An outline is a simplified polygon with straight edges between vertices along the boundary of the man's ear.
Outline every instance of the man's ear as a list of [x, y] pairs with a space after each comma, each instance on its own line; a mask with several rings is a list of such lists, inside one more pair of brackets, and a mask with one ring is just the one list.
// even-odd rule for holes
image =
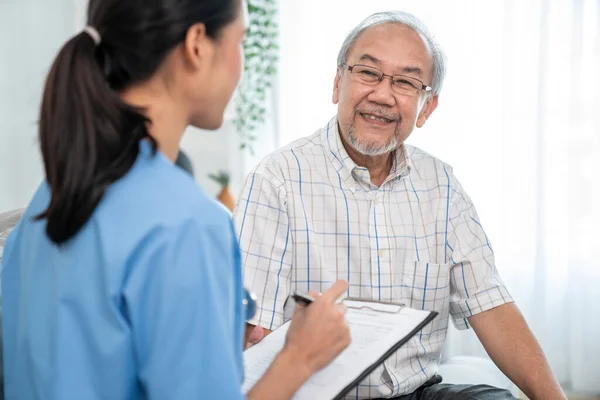
[[422, 107], [417, 119], [416, 124], [417, 127], [420, 128], [423, 126], [429, 117], [437, 107], [438, 103], [438, 95], [430, 95], [425, 101], [425, 103]]
[[340, 69], [338, 68], [334, 81], [333, 91], [332, 100], [333, 104], [337, 104], [339, 100], [340, 83], [342, 77]]
[[185, 37], [183, 54], [187, 65], [193, 68], [200, 68], [200, 65], [212, 50], [210, 39], [207, 35], [205, 25], [201, 23], [198, 23], [191, 26], [188, 30]]

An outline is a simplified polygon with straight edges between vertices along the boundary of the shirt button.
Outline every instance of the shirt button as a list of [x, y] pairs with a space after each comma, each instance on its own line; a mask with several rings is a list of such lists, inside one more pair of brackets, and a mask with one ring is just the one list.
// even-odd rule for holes
[[385, 250], [380, 250], [378, 254], [380, 258], [381, 257], [384, 257], [385, 255]]

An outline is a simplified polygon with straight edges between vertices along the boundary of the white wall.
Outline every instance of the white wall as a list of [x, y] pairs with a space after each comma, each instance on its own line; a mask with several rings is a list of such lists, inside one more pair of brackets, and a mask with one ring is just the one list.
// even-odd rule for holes
[[213, 131], [201, 130], [191, 127], [186, 130], [181, 143], [181, 147], [188, 156], [193, 164], [196, 181], [210, 194], [217, 195], [220, 189], [219, 185], [208, 177], [209, 174], [225, 170], [229, 172], [231, 177], [230, 186], [231, 192], [236, 198], [245, 177], [244, 171], [246, 171], [245, 162], [248, 152], [240, 150], [240, 137], [236, 131], [232, 119], [234, 114], [228, 113], [223, 125], [219, 130]]
[[[503, 108], [503, 97], [493, 93], [501, 93], [504, 84], [502, 71], [503, 23], [503, 5], [501, 1], [485, 1], [461, 0], [426, 2], [415, 0], [371, 0], [366, 2], [357, 0], [317, 0], [285, 1], [281, 3], [281, 42], [279, 122], [280, 139], [283, 145], [299, 137], [310, 135], [325, 124], [338, 110], [331, 100], [338, 51], [347, 34], [368, 15], [376, 12], [396, 9], [407, 11], [419, 17], [433, 33], [446, 53], [448, 74], [439, 101], [439, 106], [423, 128], [414, 130], [407, 143], [418, 146], [449, 163], [476, 204], [489, 234], [494, 238], [500, 237], [495, 227], [501, 226], [503, 216], [495, 210], [502, 208], [502, 199], [498, 194], [497, 179], [501, 173], [495, 166], [513, 157], [503, 146], [500, 115]], [[536, 90], [523, 91], [522, 102], [535, 102]], [[523, 139], [523, 152], [534, 152], [533, 141]], [[522, 65], [524, 73], [534, 72], [535, 64]], [[478, 151], [459, 151], [467, 146]], [[491, 177], [490, 170], [497, 174]]]
[[56, 53], [62, 44], [74, 31], [74, 11], [72, 0], [2, 0], [0, 6], [0, 211], [25, 206], [41, 179], [43, 172], [37, 144], [37, 124], [41, 94], [46, 73]]
[[[494, 163], [490, 156], [500, 157], [501, 153], [493, 150], [500, 147], [500, 125], [488, 123], [502, 107], [500, 96], [486, 96], [489, 92], [500, 91], [502, 83], [502, 65], [500, 55], [502, 47], [502, 19], [493, 17], [502, 14], [503, 7], [500, 1], [486, 2], [462, 0], [427, 2], [415, 0], [326, 0], [285, 1], [281, 3], [281, 38], [280, 87], [282, 95], [279, 104], [279, 127], [282, 144], [312, 133], [326, 124], [338, 109], [331, 101], [337, 54], [345, 37], [359, 22], [372, 13], [394, 9], [409, 11], [422, 19], [435, 35], [448, 57], [449, 74], [440, 99], [440, 105], [423, 129], [415, 130], [409, 139], [410, 143], [418, 145], [449, 163], [457, 170], [470, 169], [472, 165], [484, 165]], [[470, 176], [462, 183], [469, 187], [473, 185], [489, 185], [491, 190], [483, 191], [478, 202], [498, 206], [497, 197], [493, 195], [493, 184], [485, 175], [485, 167], [480, 172]], [[455, 147], [448, 146], [448, 134], [457, 143], [469, 143], [482, 150], [467, 157], [459, 157]], [[459, 110], [449, 106], [448, 102], [470, 96], [477, 108]], [[480, 63], [465, 67], [465, 60], [471, 61], [480, 59]], [[469, 129], [460, 129], [465, 122], [469, 123]], [[495, 77], [482, 82], [483, 76]], [[481, 22], [472, 21], [475, 14]], [[485, 96], [485, 102], [475, 99]]]
[[[0, 212], [11, 209], [25, 207], [42, 179], [44, 173], [37, 141], [37, 123], [40, 103], [45, 77], [53, 60], [63, 43], [85, 26], [88, 0], [0, 0]], [[197, 181], [211, 194], [218, 194], [219, 186], [206, 176], [223, 168], [231, 172], [231, 191], [237, 195], [249, 165], [254, 164], [256, 158], [274, 147], [263, 140], [256, 145], [256, 154], [254, 158], [247, 152], [239, 150], [239, 136], [235, 131], [232, 121], [234, 115], [229, 110], [223, 128], [210, 132], [189, 128], [183, 138], [182, 147], [193, 163]], [[269, 131], [268, 125], [262, 131]]]

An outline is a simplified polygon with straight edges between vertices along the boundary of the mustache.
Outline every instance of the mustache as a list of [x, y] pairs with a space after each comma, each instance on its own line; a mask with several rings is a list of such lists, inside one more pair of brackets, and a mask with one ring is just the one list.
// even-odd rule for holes
[[354, 110], [354, 117], [359, 113], [366, 114], [372, 114], [377, 115], [390, 120], [398, 122], [400, 121], [400, 115], [392, 113], [385, 109], [380, 107], [366, 106], [357, 106]]

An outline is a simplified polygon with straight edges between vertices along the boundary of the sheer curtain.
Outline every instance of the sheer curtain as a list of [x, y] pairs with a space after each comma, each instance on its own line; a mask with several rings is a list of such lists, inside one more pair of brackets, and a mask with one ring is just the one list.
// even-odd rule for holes
[[[415, 131], [409, 141], [450, 163], [475, 203], [495, 251], [500, 272], [545, 350], [555, 372], [565, 387], [584, 392], [600, 393], [600, 262], [594, 251], [599, 239], [600, 213], [600, 117], [597, 109], [600, 102], [600, 7], [595, 0], [548, 0], [442, 1], [372, 0], [368, 2], [353, 0], [281, 1], [281, 53], [278, 112], [279, 143], [285, 144], [298, 137], [308, 135], [325, 123], [336, 111], [330, 100], [337, 52], [348, 31], [369, 13], [391, 9], [407, 10], [420, 17], [436, 35], [448, 57], [448, 74], [438, 108], [424, 128]], [[461, 354], [485, 355], [474, 334], [451, 331], [445, 356]]]

